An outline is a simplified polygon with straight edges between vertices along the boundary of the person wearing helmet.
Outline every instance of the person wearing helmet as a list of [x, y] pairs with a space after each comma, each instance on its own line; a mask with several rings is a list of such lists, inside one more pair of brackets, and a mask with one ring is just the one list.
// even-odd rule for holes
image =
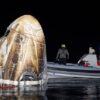
[[94, 48], [90, 46], [89, 49], [89, 54], [95, 54], [95, 49]]
[[65, 44], [61, 44], [61, 48], [59, 49], [57, 53], [56, 60], [61, 64], [66, 64], [69, 58], [69, 53], [67, 49]]

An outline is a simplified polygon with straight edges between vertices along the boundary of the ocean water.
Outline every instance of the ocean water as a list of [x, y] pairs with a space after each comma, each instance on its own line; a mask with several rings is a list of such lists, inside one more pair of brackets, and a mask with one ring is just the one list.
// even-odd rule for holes
[[77, 78], [68, 78], [66, 79], [61, 79], [54, 81], [56, 80], [50, 80], [45, 88], [44, 87], [34, 86], [30, 86], [18, 87], [10, 89], [4, 88], [6, 89], [1, 89], [0, 87], [0, 100], [100, 100], [100, 80], [98, 79], [93, 79]]

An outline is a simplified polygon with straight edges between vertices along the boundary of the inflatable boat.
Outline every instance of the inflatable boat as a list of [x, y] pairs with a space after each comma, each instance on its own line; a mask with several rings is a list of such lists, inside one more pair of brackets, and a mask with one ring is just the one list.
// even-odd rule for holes
[[51, 78], [59, 78], [74, 77], [78, 77], [93, 78], [100, 78], [100, 64], [98, 59], [97, 61], [97, 57], [96, 54], [87, 54], [83, 56], [82, 56], [80, 60], [79, 60], [77, 64], [68, 63], [64, 65], [62, 64], [52, 62], [48, 62], [47, 67], [48, 73], [48, 77]]

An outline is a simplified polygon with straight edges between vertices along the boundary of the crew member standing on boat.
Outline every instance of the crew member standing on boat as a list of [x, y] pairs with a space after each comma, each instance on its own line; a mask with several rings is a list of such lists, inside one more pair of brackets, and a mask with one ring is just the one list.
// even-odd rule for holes
[[57, 53], [56, 60], [61, 64], [66, 64], [68, 61], [69, 57], [69, 53], [67, 49], [65, 44], [62, 44], [60, 49], [59, 49]]

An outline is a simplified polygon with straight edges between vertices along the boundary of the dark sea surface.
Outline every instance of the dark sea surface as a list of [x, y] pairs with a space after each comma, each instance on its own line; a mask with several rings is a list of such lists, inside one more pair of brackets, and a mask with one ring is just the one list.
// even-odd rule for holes
[[65, 78], [67, 79], [62, 79], [56, 80], [58, 79], [51, 80], [50, 79], [48, 83], [46, 87], [45, 85], [45, 89], [42, 85], [42, 87], [29, 86], [19, 87], [19, 88], [17, 87], [13, 89], [1, 89], [0, 87], [0, 100], [100, 100], [100, 79], [96, 79], [80, 78]]

